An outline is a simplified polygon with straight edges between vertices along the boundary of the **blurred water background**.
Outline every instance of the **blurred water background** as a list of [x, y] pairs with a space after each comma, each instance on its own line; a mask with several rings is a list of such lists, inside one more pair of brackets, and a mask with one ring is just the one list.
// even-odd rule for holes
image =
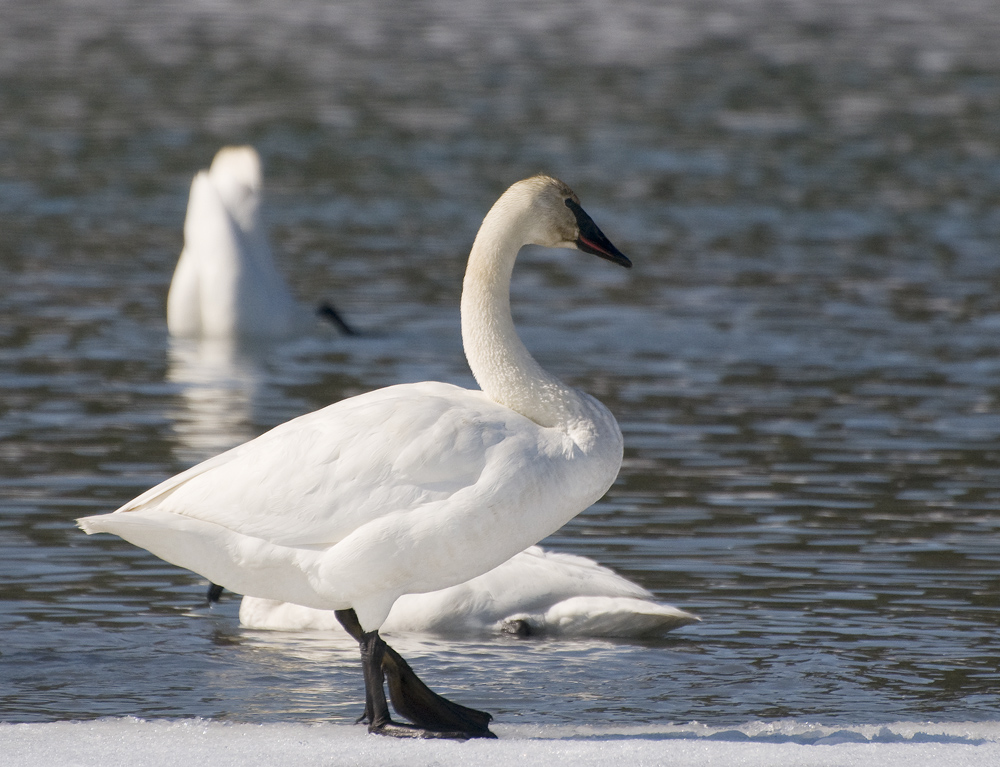
[[[355, 648], [330, 638], [240, 630], [234, 598], [204, 609], [204, 581], [112, 537], [85, 538], [74, 518], [113, 509], [161, 479], [290, 417], [374, 387], [430, 378], [472, 385], [459, 344], [458, 303], [464, 261], [482, 215], [510, 182], [542, 170], [566, 180], [613, 242], [635, 261], [631, 273], [571, 251], [526, 250], [514, 274], [514, 313], [526, 343], [546, 367], [605, 401], [625, 430], [625, 466], [608, 496], [545, 543], [609, 565], [705, 621], [650, 642], [405, 638], [395, 643], [435, 689], [511, 723], [737, 722], [790, 716], [829, 723], [996, 719], [1000, 678], [1000, 56], [1000, 3], [988, 0], [680, 0], [320, 2], [0, 0], [0, 722], [36, 722], [127, 715], [249, 721], [350, 721], [360, 712], [361, 680]], [[253, 143], [263, 156], [270, 233], [281, 268], [303, 301], [332, 300], [363, 333], [355, 339], [322, 332], [278, 348], [242, 351], [168, 342], [164, 310], [192, 175], [224, 144]]]

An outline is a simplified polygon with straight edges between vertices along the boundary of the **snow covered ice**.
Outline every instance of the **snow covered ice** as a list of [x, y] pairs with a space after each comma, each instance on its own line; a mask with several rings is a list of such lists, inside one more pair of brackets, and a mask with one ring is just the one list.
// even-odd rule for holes
[[921, 767], [983, 767], [1000, 764], [1000, 722], [931, 724], [911, 723], [833, 727], [794, 721], [756, 722], [730, 728], [710, 727], [696, 724], [638, 727], [522, 726], [494, 725], [499, 741], [406, 741], [367, 735], [365, 728], [346, 725], [232, 724], [199, 720], [147, 721], [127, 718], [79, 722], [0, 725], [0, 766], [19, 767], [23, 765], [127, 767], [173, 767], [179, 764], [243, 767], [250, 765], [304, 766], [309, 765], [377, 765], [387, 767], [490, 765], [574, 765], [580, 767], [683, 765], [689, 767], [732, 765], [779, 767]]

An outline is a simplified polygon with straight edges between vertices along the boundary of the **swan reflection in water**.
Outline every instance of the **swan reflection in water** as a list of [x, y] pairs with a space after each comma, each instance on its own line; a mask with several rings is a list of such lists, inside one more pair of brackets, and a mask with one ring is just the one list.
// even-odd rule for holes
[[179, 404], [170, 412], [177, 441], [176, 456], [183, 463], [194, 464], [256, 437], [260, 432], [255, 415], [266, 391], [267, 375], [261, 348], [240, 343], [232, 339], [173, 339], [169, 341], [167, 380], [179, 386]]

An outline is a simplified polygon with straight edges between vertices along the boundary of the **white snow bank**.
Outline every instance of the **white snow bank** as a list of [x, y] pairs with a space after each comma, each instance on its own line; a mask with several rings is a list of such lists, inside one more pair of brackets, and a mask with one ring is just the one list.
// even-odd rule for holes
[[932, 724], [912, 723], [834, 727], [791, 721], [767, 723], [756, 722], [729, 729], [696, 724], [641, 727], [494, 726], [500, 741], [403, 741], [368, 735], [362, 726], [279, 724], [228, 724], [201, 720], [149, 721], [125, 719], [39, 724], [0, 724], [0, 763], [5, 767], [35, 766], [172, 767], [179, 765], [209, 765], [213, 767], [374, 765], [393, 767], [491, 765], [517, 767], [530, 764], [606, 767], [610, 764], [648, 767], [672, 764], [688, 767], [737, 765], [777, 767], [922, 767], [983, 767], [1000, 764], [1000, 722]]

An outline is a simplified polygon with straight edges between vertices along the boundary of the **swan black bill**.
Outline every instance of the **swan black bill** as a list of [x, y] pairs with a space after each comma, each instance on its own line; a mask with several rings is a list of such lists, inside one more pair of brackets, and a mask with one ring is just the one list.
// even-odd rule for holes
[[572, 199], [566, 199], [565, 204], [573, 212], [577, 222], [579, 233], [576, 245], [582, 251], [598, 256], [630, 269], [633, 263], [615, 247], [581, 206]]
[[350, 336], [358, 335], [357, 331], [346, 322], [335, 308], [331, 304], [324, 302], [317, 309], [317, 315], [337, 327], [343, 335]]

